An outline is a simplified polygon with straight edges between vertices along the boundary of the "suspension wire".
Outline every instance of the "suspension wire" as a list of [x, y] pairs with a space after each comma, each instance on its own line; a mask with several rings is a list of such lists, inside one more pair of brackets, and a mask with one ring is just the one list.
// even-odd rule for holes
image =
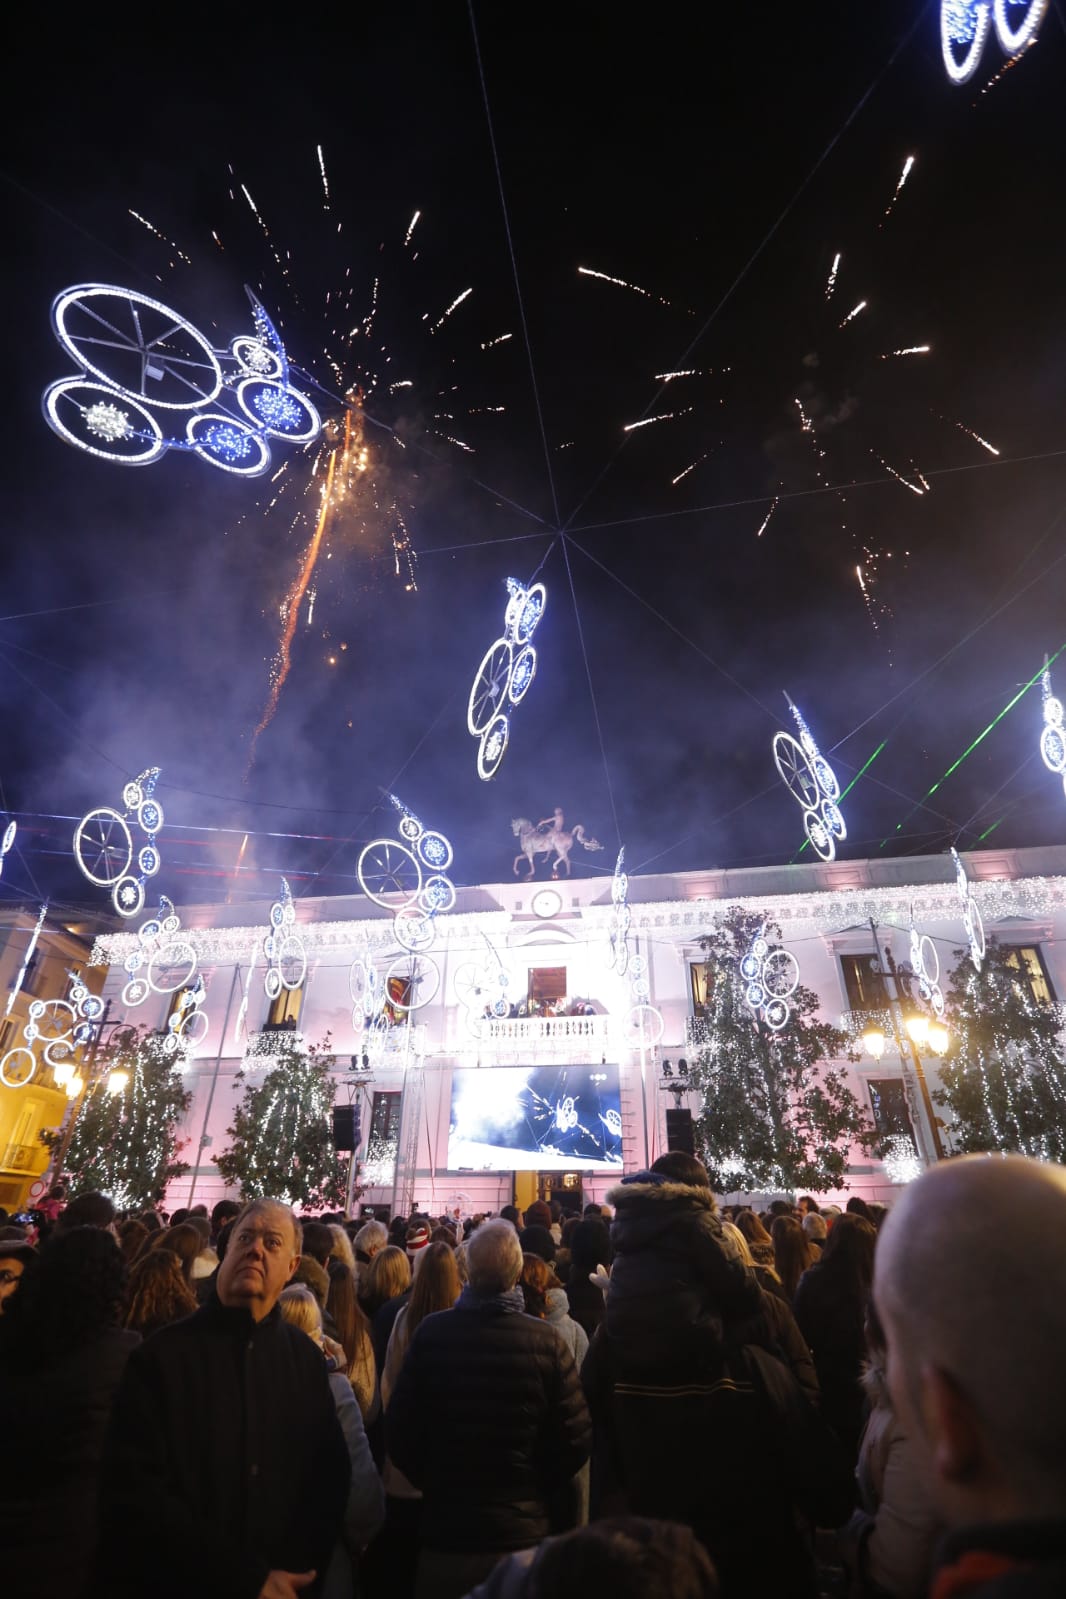
[[735, 688], [749, 699], [777, 723], [781, 718], [715, 659], [686, 635], [648, 600], [607, 567], [574, 539], [571, 534], [565, 534], [565, 541], [575, 548], [655, 617]]
[[591, 702], [617, 842], [621, 846], [622, 836], [607, 756], [602, 726], [594, 686], [569, 555], [567, 538], [563, 536], [561, 540], [564, 559]]
[[[898, 480], [887, 474], [858, 480], [816, 486], [804, 489], [723, 500], [692, 507], [642, 513], [632, 517], [618, 518], [566, 527], [568, 534], [585, 534], [663, 520], [669, 520], [727, 510], [766, 506], [775, 501], [780, 503], [883, 486], [898, 486]], [[1066, 448], [1020, 456], [1002, 456], [994, 460], [984, 460], [948, 467], [922, 469], [926, 478], [950, 477], [1003, 466], [1029, 464], [1058, 459], [1066, 456]]]
[[[793, 194], [684, 350], [671, 364], [671, 370], [684, 367], [697, 347], [811, 183], [840, 140], [860, 114], [875, 91], [913, 37], [924, 20], [926, 7], [922, 6], [912, 24], [900, 38], [891, 53]], [[626, 434], [604, 467], [574, 508], [564, 525], [564, 531], [569, 529], [582, 508], [612, 468], [632, 435]], [[666, 390], [667, 385], [662, 383], [641, 414], [641, 420], [645, 419]]]
[[560, 520], [558, 499], [529, 330], [522, 292], [497, 143], [475, 15], [474, 0], [468, 0], [468, 13], [500, 204], [510, 260], [519, 315], [527, 357], [530, 377], [556, 527]]

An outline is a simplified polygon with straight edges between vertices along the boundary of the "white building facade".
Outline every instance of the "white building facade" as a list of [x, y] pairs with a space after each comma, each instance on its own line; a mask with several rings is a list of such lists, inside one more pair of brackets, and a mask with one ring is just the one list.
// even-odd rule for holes
[[[610, 875], [459, 888], [453, 908], [432, 918], [431, 947], [414, 957], [397, 942], [393, 913], [362, 896], [297, 901], [272, 946], [269, 901], [249, 907], [179, 906], [182, 925], [148, 974], [158, 980], [140, 1006], [126, 1007], [138, 936], [123, 932], [98, 937], [91, 958], [108, 969], [103, 991], [115, 1016], [163, 1030], [182, 1009], [184, 991], [202, 977], [206, 992], [190, 1042], [174, 1054], [192, 1095], [182, 1156], [194, 1169], [167, 1194], [171, 1208], [227, 1194], [216, 1166], [243, 1082], [267, 1070], [281, 1031], [330, 1045], [337, 1058], [338, 1103], [358, 1102], [360, 1204], [377, 1210], [480, 1211], [542, 1195], [571, 1205], [600, 1199], [621, 1173], [645, 1166], [668, 1147], [667, 1111], [698, 1107], [684, 1090], [679, 1064], [698, 1050], [702, 936], [733, 905], [778, 926], [826, 1020], [858, 1040], [878, 1023], [888, 1044], [881, 1057], [842, 1062], [855, 1092], [880, 1130], [910, 1143], [923, 1163], [952, 1148], [950, 1119], [922, 1089], [936, 1090], [936, 1055], [908, 1044], [891, 985], [871, 970], [871, 961], [910, 960], [912, 924], [936, 954], [943, 984], [968, 936], [953, 861], [949, 855], [629, 877], [624, 961], [617, 959], [617, 887]], [[1066, 847], [967, 854], [962, 858], [987, 936], [1018, 947], [1020, 972], [1043, 1002], [1066, 996]], [[617, 1095], [593, 1126], [582, 1129], [583, 1106], [545, 1105], [539, 1145], [553, 1153], [538, 1167], [535, 1143], [508, 1159], [499, 1149], [455, 1162], [458, 1111], [500, 1098], [505, 1068], [535, 1068], [538, 1083], [590, 1083]], [[883, 1163], [855, 1150], [843, 1193], [890, 1201], [897, 1190]], [[375, 1010], [367, 985], [387, 1001]]]

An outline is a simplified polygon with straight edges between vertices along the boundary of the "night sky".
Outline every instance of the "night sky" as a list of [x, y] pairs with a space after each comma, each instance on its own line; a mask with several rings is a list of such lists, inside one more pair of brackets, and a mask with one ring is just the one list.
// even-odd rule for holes
[[[110, 906], [72, 866], [69, 817], [118, 799], [125, 777], [161, 765], [163, 889], [177, 901], [273, 895], [284, 871], [297, 895], [352, 892], [360, 843], [394, 827], [385, 787], [454, 840], [458, 883], [506, 879], [514, 852], [509, 819], [563, 810], [605, 844], [576, 868], [609, 872], [621, 841], [631, 870], [770, 864], [795, 857], [803, 824], [769, 757], [789, 691], [844, 783], [887, 740], [848, 800], [846, 857], [1060, 841], [1066, 800], [1040, 759], [1037, 685], [922, 808], [916, 803], [1066, 638], [1064, 81], [1066, 30], [1052, 7], [1036, 45], [984, 95], [1003, 59], [993, 38], [974, 82], [955, 89], [942, 70], [936, 5], [701, 8], [474, 7], [510, 243], [467, 6], [438, 4], [269, 13], [270, 21], [180, 25], [167, 45], [132, 26], [63, 36], [28, 22], [20, 72], [48, 58], [32, 108], [6, 129], [8, 383], [0, 565], [0, 782], [22, 846], [0, 881], [4, 899]], [[105, 281], [157, 295], [223, 344], [250, 327], [243, 285], [251, 282], [283, 327], [290, 359], [313, 375], [324, 414], [336, 413], [322, 306], [349, 271], [359, 320], [380, 277], [373, 355], [414, 387], [369, 400], [375, 471], [402, 505], [419, 557], [416, 594], [394, 576], [387, 527], [339, 521], [278, 711], [245, 778], [285, 594], [308, 538], [284, 508], [264, 516], [270, 480], [240, 481], [174, 450], [153, 467], [127, 470], [64, 446], [41, 419], [40, 390], [73, 369], [48, 324], [53, 295], [75, 282]], [[475, 667], [501, 626], [508, 574], [525, 579], [542, 563], [549, 605], [536, 639], [541, 665], [495, 782], [479, 782], [465, 708]], [[246, 183], [289, 270], [284, 278], [240, 191]], [[647, 298], [577, 274], [580, 264], [644, 286]], [[624, 434], [625, 423], [690, 405], [691, 414]], [[178, 244], [191, 266], [128, 215], [132, 207]], [[888, 220], [883, 217], [907, 154], [917, 162]], [[274, 460], [307, 477], [308, 459], [280, 443]], [[475, 291], [435, 335], [427, 329], [469, 284]], [[712, 374], [659, 387], [653, 374], [681, 368]], [[930, 356], [879, 360], [884, 351], [928, 342]], [[324, 149], [333, 209], [325, 212], [315, 145]], [[823, 293], [835, 252], [844, 256], [832, 300]], [[854, 569], [870, 570], [874, 626]], [[815, 424], [817, 444], [799, 426], [796, 398]], [[869, 307], [843, 330], [837, 324], [862, 297]], [[995, 460], [956, 421], [999, 448]]]

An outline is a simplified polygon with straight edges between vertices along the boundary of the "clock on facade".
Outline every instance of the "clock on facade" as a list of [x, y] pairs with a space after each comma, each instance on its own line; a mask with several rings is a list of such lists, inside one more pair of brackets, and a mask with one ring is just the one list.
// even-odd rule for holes
[[553, 888], [542, 888], [533, 895], [531, 902], [531, 907], [533, 914], [542, 919], [548, 919], [558, 915], [562, 908], [562, 899], [559, 893]]

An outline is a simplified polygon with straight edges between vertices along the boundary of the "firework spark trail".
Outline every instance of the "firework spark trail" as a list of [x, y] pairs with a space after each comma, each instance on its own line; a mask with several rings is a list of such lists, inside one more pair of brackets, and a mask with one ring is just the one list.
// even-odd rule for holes
[[779, 497], [775, 496], [763, 521], [756, 533], [756, 538], [761, 538], [770, 522], [779, 502]]
[[684, 468], [677, 476], [671, 480], [671, 485], [675, 486], [679, 483], [707, 458], [706, 452]]
[[[994, 457], [998, 457], [1001, 452], [986, 439], [960, 421], [955, 420], [951, 423]], [[941, 420], [950, 420], [945, 417]]]
[[925, 345], [903, 347], [884, 353], [880, 356], [880, 360], [888, 360], [898, 357], [927, 354], [931, 352], [931, 345]]
[[330, 197], [329, 188], [322, 146], [318, 144], [317, 149], [317, 155], [321, 175], [324, 194], [324, 209], [330, 210]]
[[866, 308], [868, 302], [864, 299], [856, 304], [839, 325], [841, 330], [850, 323]]
[[[435, 334], [452, 314], [473, 292], [472, 286], [460, 293], [447, 308], [437, 322], [431, 326], [430, 332]], [[428, 320], [428, 313], [426, 313], [422, 320]]]
[[[620, 287], [668, 308], [674, 309], [672, 302], [636, 284], [615, 276], [604, 273], [597, 270], [579, 266], [577, 270], [578, 274], [605, 282]], [[677, 308], [685, 310], [687, 315], [694, 316], [695, 312], [687, 308]]]
[[192, 262], [190, 257], [180, 249], [176, 242], [168, 238], [146, 218], [131, 208], [128, 208], [128, 214], [140, 223], [162, 242], [166, 244], [175, 251], [182, 261], [191, 266]]
[[834, 258], [828, 277], [825, 292], [825, 297], [827, 301], [831, 298], [833, 294], [842, 257], [841, 252], [837, 252]]
[[882, 223], [889, 218], [913, 168], [915, 163], [915, 158], [912, 154], [905, 159], [902, 171], [892, 196], [883, 214]]
[[414, 230], [422, 214], [420, 209], [416, 209], [411, 219], [406, 232], [403, 243], [405, 248], [409, 246]]
[[662, 413], [647, 417], [630, 424], [624, 425], [622, 431], [628, 433], [659, 422], [676, 419], [691, 413], [694, 407], [690, 406], [679, 411], [667, 413]]
[[929, 486], [915, 467], [915, 472], [924, 486], [919, 486], [911, 482], [872, 449], [869, 453], [899, 482], [917, 496], [921, 497], [929, 490]]
[[334, 449], [331, 453], [316, 526], [299, 571], [290, 589], [285, 602], [285, 623], [271, 674], [270, 693], [261, 718], [253, 734], [250, 748], [246, 779], [254, 763], [258, 739], [272, 720], [277, 710], [281, 692], [288, 677], [291, 666], [291, 649], [299, 614], [300, 604], [309, 584], [317, 559], [320, 546], [333, 508], [332, 489], [338, 451]]
[[513, 338], [513, 334], [508, 332], [500, 335], [488, 341], [481, 343], [480, 348], [486, 350], [494, 347]]

